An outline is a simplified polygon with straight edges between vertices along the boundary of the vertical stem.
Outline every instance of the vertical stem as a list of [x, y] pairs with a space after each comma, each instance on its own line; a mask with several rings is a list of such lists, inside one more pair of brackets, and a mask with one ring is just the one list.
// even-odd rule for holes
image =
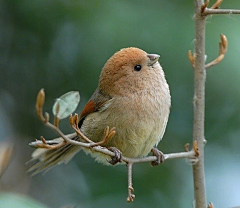
[[193, 137], [193, 141], [197, 140], [200, 155], [199, 156], [199, 160], [197, 164], [193, 165], [194, 192], [195, 198], [196, 208], [207, 208], [205, 185], [204, 164], [204, 128], [205, 106], [205, 82], [206, 78], [205, 61], [205, 18], [201, 14], [201, 5], [205, 2], [202, 0], [195, 0], [195, 20], [196, 26], [195, 30], [196, 42], [195, 50], [196, 54], [195, 66], [194, 75], [194, 114]]

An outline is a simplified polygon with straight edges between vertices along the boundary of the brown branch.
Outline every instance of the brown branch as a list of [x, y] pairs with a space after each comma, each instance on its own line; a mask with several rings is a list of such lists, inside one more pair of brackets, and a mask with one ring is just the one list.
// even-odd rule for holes
[[135, 195], [133, 194], [134, 190], [132, 182], [132, 169], [133, 163], [129, 162], [128, 164], [127, 162], [128, 174], [128, 193], [127, 202], [133, 202], [135, 198]]
[[[73, 140], [69, 139], [69, 138], [65, 136], [63, 137], [67, 139], [66, 142], [66, 144], [70, 144], [84, 147], [93, 149], [93, 150], [109, 156], [111, 157], [116, 155], [113, 152], [104, 147], [100, 146], [93, 146], [92, 148], [92, 143], [86, 143]], [[174, 153], [164, 154], [164, 161], [167, 160], [183, 158], [197, 157], [197, 155], [198, 153], [194, 150], [198, 148], [196, 148], [190, 151]], [[152, 162], [157, 160], [157, 157], [155, 156], [150, 156], [139, 158], [130, 158], [123, 156], [122, 157], [122, 161], [126, 163], [137, 163]], [[44, 145], [44, 144], [42, 140], [37, 140], [30, 143], [29, 142], [29, 146], [36, 148], [40, 147], [41, 148], [47, 148], [41, 146]], [[45, 140], [45, 144], [50, 145], [56, 145], [56, 141], [52, 140]], [[76, 135], [74, 132], [70, 137], [74, 135]], [[47, 125], [48, 127], [53, 128], [51, 127]]]
[[207, 208], [206, 195], [205, 181], [204, 164], [204, 128], [205, 106], [205, 84], [206, 80], [205, 59], [205, 22], [206, 18], [202, 12], [202, 5], [204, 5], [204, 0], [195, 0], [195, 37], [196, 41], [195, 48], [196, 57], [194, 71], [194, 100], [193, 105], [194, 109], [193, 136], [193, 144], [196, 139], [198, 147], [197, 149], [195, 145], [194, 149], [199, 151], [198, 162], [193, 165], [193, 175], [194, 186], [195, 208]]
[[113, 137], [116, 133], [115, 128], [116, 127], [114, 127], [110, 129], [109, 130], [109, 126], [108, 126], [105, 128], [103, 140], [92, 145], [93, 146], [100, 146], [105, 144], [109, 142]]
[[[43, 136], [41, 138], [42, 143], [36, 143], [36, 146], [39, 148], [52, 149], [50, 150], [55, 149], [57, 149], [67, 144], [67, 143], [64, 139], [64, 141], [57, 144], [52, 145], [48, 144]], [[37, 139], [36, 141], [38, 141]]]
[[90, 143], [94, 143], [94, 142], [85, 136], [80, 130], [78, 126], [78, 114], [73, 115], [75, 116], [70, 115], [69, 120], [70, 126], [74, 129], [78, 136], [79, 136], [87, 142]]
[[218, 0], [212, 5], [211, 9], [218, 9], [221, 4], [223, 1], [224, 0]]
[[91, 147], [104, 145], [105, 144], [109, 142], [112, 139], [116, 132], [114, 127], [110, 129], [109, 130], [109, 126], [106, 127], [104, 132], [104, 136], [102, 140], [102, 141], [96, 143], [91, 140], [84, 135], [80, 130], [78, 126], [78, 120], [79, 122], [78, 114], [76, 114], [75, 113], [74, 118], [71, 114], [69, 120], [70, 122], [70, 126], [74, 129], [77, 134], [78, 135], [86, 141], [86, 142], [91, 143]]

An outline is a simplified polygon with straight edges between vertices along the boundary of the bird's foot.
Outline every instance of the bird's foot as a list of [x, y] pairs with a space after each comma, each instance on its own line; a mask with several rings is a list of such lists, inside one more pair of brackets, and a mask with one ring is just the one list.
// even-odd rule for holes
[[112, 160], [107, 160], [110, 164], [114, 165], [120, 162], [122, 162], [122, 152], [118, 149], [115, 147], [109, 147], [108, 149], [114, 153], [115, 155], [116, 156], [112, 156], [111, 159]]
[[164, 159], [164, 154], [159, 150], [156, 148], [154, 148], [150, 151], [154, 154], [153, 155], [157, 157], [157, 160], [156, 161], [152, 161], [151, 164], [152, 166], [156, 166], [162, 163], [163, 163], [165, 158]]

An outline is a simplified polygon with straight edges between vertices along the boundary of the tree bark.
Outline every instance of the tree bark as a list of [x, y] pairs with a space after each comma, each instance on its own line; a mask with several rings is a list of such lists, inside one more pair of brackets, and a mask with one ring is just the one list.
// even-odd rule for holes
[[199, 160], [193, 167], [194, 190], [195, 202], [196, 208], [206, 208], [207, 206], [206, 194], [205, 185], [204, 162], [204, 129], [205, 107], [205, 83], [206, 79], [205, 60], [205, 16], [201, 16], [201, 7], [205, 1], [202, 0], [195, 0], [195, 36], [196, 41], [195, 50], [196, 56], [194, 74], [194, 113], [193, 136], [193, 141], [197, 140], [199, 151]]

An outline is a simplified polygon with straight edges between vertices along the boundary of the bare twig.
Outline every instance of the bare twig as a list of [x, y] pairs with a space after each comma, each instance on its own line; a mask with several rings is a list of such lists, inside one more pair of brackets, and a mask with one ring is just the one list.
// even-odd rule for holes
[[209, 4], [209, 0], [206, 1], [205, 3], [201, 0], [201, 4], [202, 3], [200, 12], [202, 16], [205, 16], [215, 14], [240, 14], [240, 10], [228, 9], [219, 9], [221, 4], [224, 1], [222, 0], [216, 0], [216, 2], [209, 8], [207, 8]]
[[212, 9], [206, 8], [203, 13], [203, 15], [208, 16], [206, 15], [221, 14], [230, 14], [228, 15], [233, 14], [240, 14], [240, 10], [230, 9]]
[[[48, 144], [43, 136], [41, 138], [42, 143], [36, 143], [36, 145], [38, 148], [53, 149], [57, 149], [67, 144], [68, 143], [64, 140], [63, 142], [56, 144], [52, 145]], [[36, 141], [38, 141], [37, 139]]]
[[225, 55], [227, 51], [228, 43], [226, 36], [222, 34], [220, 34], [221, 42], [219, 42], [219, 54], [217, 58], [211, 62], [205, 65], [205, 67], [206, 69], [213, 66], [217, 64], [223, 60]]
[[104, 137], [103, 140], [92, 145], [93, 146], [99, 146], [104, 145], [110, 141], [116, 133], [115, 128], [116, 127], [114, 127], [110, 129], [109, 130], [109, 126], [108, 125], [105, 129], [104, 133]]
[[102, 141], [96, 143], [91, 140], [84, 135], [80, 130], [78, 126], [78, 120], [79, 122], [78, 114], [75, 114], [73, 118], [71, 114], [69, 119], [71, 127], [74, 129], [77, 134], [78, 135], [86, 141], [86, 142], [91, 143], [91, 147], [96, 146], [103, 145], [107, 143], [112, 139], [116, 132], [114, 127], [110, 129], [109, 130], [109, 126], [106, 127], [104, 132], [104, 136]]
[[224, 0], [218, 0], [212, 5], [211, 9], [218, 9], [221, 4], [223, 1]]
[[128, 173], [128, 193], [127, 202], [131, 202], [134, 201], [135, 197], [134, 193], [133, 195], [134, 190], [132, 182], [132, 167], [133, 163], [129, 162], [131, 163], [127, 163]]
[[87, 142], [90, 143], [94, 143], [94, 142], [85, 136], [80, 130], [78, 126], [78, 119], [79, 121], [78, 116], [78, 114], [73, 115], [75, 116], [70, 115], [69, 119], [70, 125], [75, 131], [77, 134], [79, 136]]
[[[111, 151], [104, 147], [98, 146], [93, 146], [93, 148], [91, 143], [85, 143], [69, 139], [66, 141], [68, 145], [69, 144], [80, 146], [93, 149], [93, 150], [109, 156], [115, 156], [115, 154]], [[194, 149], [193, 150], [186, 152], [182, 152], [174, 153], [164, 154], [164, 161], [167, 160], [175, 159], [186, 158], [197, 157], [197, 154]], [[122, 159], [123, 162], [128, 163], [137, 163], [152, 162], [157, 160], [157, 157], [155, 156], [151, 156], [139, 158], [130, 158], [123, 156]], [[29, 146], [36, 148], [38, 147], [42, 148], [46, 148], [47, 147], [42, 147], [44, 144], [42, 140], [37, 140], [35, 141], [30, 143]], [[48, 145], [56, 145], [56, 141], [52, 140], [47, 141], [46, 139], [45, 142]], [[71, 136], [73, 135], [77, 135], [75, 134], [71, 134]]]

